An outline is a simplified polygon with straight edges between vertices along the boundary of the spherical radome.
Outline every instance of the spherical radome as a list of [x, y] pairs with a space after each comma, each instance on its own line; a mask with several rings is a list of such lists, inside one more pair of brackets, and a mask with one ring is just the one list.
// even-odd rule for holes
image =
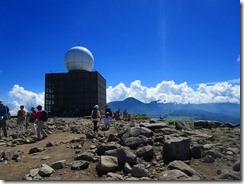
[[91, 71], [94, 65], [94, 58], [91, 52], [87, 49], [83, 47], [79, 46], [74, 46], [76, 47], [73, 47], [67, 51], [64, 58], [64, 62], [67, 70], [69, 71], [76, 70]]

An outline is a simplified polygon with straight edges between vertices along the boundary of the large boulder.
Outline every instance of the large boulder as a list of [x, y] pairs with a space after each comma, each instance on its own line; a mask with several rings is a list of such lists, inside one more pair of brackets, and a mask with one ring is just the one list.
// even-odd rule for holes
[[117, 150], [117, 156], [119, 164], [123, 164], [128, 163], [132, 165], [136, 164], [137, 160], [137, 156], [127, 147], [122, 147], [118, 149]]
[[143, 127], [147, 128], [153, 131], [155, 131], [155, 130], [168, 127], [168, 125], [164, 122], [157, 122], [155, 123], [141, 123], [140, 126]]
[[124, 141], [124, 145], [130, 147], [131, 149], [135, 149], [141, 145], [147, 145], [145, 144], [149, 143], [149, 139], [146, 137], [142, 135], [140, 135], [136, 137], [127, 137]]
[[96, 170], [100, 173], [102, 173], [115, 172], [117, 169], [118, 165], [118, 161], [117, 157], [111, 156], [101, 156], [99, 161], [96, 166]]
[[186, 123], [185, 122], [177, 121], [175, 124], [176, 131], [177, 130], [190, 130]]
[[132, 152], [130, 148], [126, 147], [125, 147], [121, 146], [123, 147], [117, 149], [111, 150], [106, 151], [105, 154], [105, 155], [117, 157], [118, 158], [118, 162], [120, 165], [124, 165], [126, 163], [133, 165], [136, 164], [137, 160], [137, 156]]
[[112, 142], [110, 143], [106, 143], [108, 144], [104, 143], [101, 145], [99, 145], [96, 151], [97, 155], [99, 155], [99, 156], [104, 154], [106, 152], [104, 151], [116, 149], [121, 146], [119, 144], [115, 144]]
[[179, 170], [183, 172], [193, 179], [196, 180], [200, 180], [200, 176], [195, 170], [185, 163], [179, 160], [175, 160], [175, 161], [169, 163], [167, 167], [167, 168], [171, 170], [175, 169]]
[[150, 160], [152, 159], [154, 154], [153, 147], [154, 146], [148, 145], [146, 146], [144, 146], [137, 149], [137, 156], [145, 158], [143, 159], [145, 160]]
[[179, 160], [189, 160], [190, 158], [190, 139], [186, 137], [184, 137], [173, 135], [166, 135], [165, 137], [165, 141], [163, 145], [163, 149], [162, 154], [163, 152], [163, 158], [165, 163], [169, 163], [170, 161]]
[[152, 130], [149, 129], [145, 127], [133, 127], [129, 129], [125, 132], [123, 134], [121, 138], [121, 139], [124, 143], [126, 139], [130, 137], [136, 137], [140, 136], [151, 137], [153, 134]]

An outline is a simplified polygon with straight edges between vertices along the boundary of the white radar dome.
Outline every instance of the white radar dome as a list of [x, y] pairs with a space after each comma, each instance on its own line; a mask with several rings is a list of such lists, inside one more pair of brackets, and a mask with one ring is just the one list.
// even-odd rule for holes
[[66, 53], [64, 58], [64, 62], [67, 70], [70, 71], [76, 70], [91, 71], [94, 65], [94, 58], [91, 52], [87, 49], [83, 47], [79, 46], [77, 46], [70, 48]]

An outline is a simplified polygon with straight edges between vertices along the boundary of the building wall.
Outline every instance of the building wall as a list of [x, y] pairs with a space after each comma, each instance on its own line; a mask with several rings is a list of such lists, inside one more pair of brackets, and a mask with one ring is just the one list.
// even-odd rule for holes
[[76, 112], [75, 116], [85, 116], [90, 115], [92, 109], [97, 103], [102, 110], [105, 103], [106, 105], [106, 81], [98, 72], [76, 71], [64, 73], [54, 73], [46, 74], [45, 79], [45, 108], [49, 113], [50, 115], [57, 116], [67, 116], [74, 115], [74, 112]]

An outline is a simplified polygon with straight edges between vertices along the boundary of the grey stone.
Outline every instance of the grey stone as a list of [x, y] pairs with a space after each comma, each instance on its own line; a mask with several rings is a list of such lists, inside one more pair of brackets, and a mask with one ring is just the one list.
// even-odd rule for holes
[[220, 174], [218, 179], [229, 180], [240, 180], [240, 177], [235, 175], [235, 174], [232, 173], [227, 170], [223, 170], [225, 171], [221, 171], [223, 172]]
[[124, 144], [126, 146], [130, 147], [131, 149], [135, 149], [139, 146], [141, 145], [145, 145], [149, 142], [148, 141], [147, 137], [143, 136], [144, 135], [140, 135], [137, 137], [129, 137], [125, 139]]
[[145, 158], [143, 159], [145, 160], [149, 160], [153, 158], [154, 154], [153, 147], [149, 145], [148, 146], [144, 146], [137, 149], [137, 156]]
[[202, 155], [201, 149], [202, 151], [202, 146], [200, 145], [193, 145], [190, 151], [191, 155], [191, 157], [195, 158], [196, 159], [200, 159]]
[[131, 166], [127, 163], [124, 164], [124, 168], [123, 171], [125, 175], [126, 173], [126, 175], [132, 172], [132, 170]]
[[72, 162], [71, 167], [72, 170], [80, 170], [87, 169], [89, 166], [90, 162], [83, 160], [76, 160]]
[[40, 169], [39, 170], [38, 174], [43, 177], [48, 177], [55, 172], [54, 169], [46, 164], [42, 164]]
[[141, 127], [145, 127], [153, 131], [155, 131], [155, 130], [167, 127], [169, 126], [165, 123], [163, 122], [157, 122], [155, 123], [141, 123], [140, 125]]
[[83, 152], [83, 153], [78, 155], [73, 159], [76, 160], [80, 160], [93, 161], [94, 154], [90, 152]]
[[118, 161], [117, 157], [109, 156], [101, 156], [99, 161], [96, 166], [97, 171], [103, 173], [113, 172], [116, 171], [116, 170], [118, 166]]
[[51, 141], [47, 143], [46, 146], [47, 147], [57, 146], [58, 145], [55, 141]]
[[169, 163], [167, 167], [167, 168], [171, 170], [176, 169], [177, 169], [183, 172], [189, 176], [192, 177], [193, 177], [193, 175], [196, 180], [200, 180], [200, 175], [192, 168], [188, 165], [181, 161], [177, 160], [174, 161]]
[[148, 170], [146, 169], [145, 168], [143, 165], [139, 164], [138, 165], [134, 165], [132, 168], [132, 176], [140, 178], [141, 177], [147, 177], [148, 175]]
[[240, 161], [237, 161], [232, 167], [233, 170], [238, 172], [239, 170], [240, 172], [240, 166], [241, 168], [240, 163]]
[[214, 163], [215, 160], [213, 156], [209, 155], [207, 155], [203, 157], [203, 162], [208, 163]]
[[125, 164], [126, 162], [132, 165], [135, 164], [136, 164], [137, 158], [137, 156], [127, 147], [122, 147], [118, 149], [117, 150], [116, 154], [118, 159], [119, 164]]
[[54, 169], [57, 170], [58, 169], [62, 169], [66, 167], [66, 161], [65, 160], [62, 160], [55, 162], [50, 166]]
[[191, 180], [191, 178], [183, 172], [179, 170], [175, 169], [171, 170], [169, 170], [161, 172], [158, 175], [158, 179], [161, 180], [174, 180], [172, 181], [177, 180]]
[[14, 151], [12, 150], [7, 149], [9, 150], [5, 150], [2, 152], [2, 156], [1, 157], [5, 160], [11, 160], [14, 155]]
[[96, 152], [99, 156], [104, 154], [106, 152], [104, 151], [115, 149], [116, 149], [120, 146], [117, 144], [111, 143], [107, 144], [103, 143], [102, 145], [99, 145], [96, 151]]
[[36, 152], [41, 152], [45, 149], [41, 148], [35, 147], [33, 148], [32, 148], [29, 150], [29, 154], [38, 153]]
[[190, 142], [189, 138], [184, 137], [180, 137], [173, 135], [172, 136], [168, 135], [166, 136], [165, 137], [165, 141], [163, 147], [163, 158], [165, 163], [169, 163], [170, 161], [177, 160], [189, 160], [190, 158]]

